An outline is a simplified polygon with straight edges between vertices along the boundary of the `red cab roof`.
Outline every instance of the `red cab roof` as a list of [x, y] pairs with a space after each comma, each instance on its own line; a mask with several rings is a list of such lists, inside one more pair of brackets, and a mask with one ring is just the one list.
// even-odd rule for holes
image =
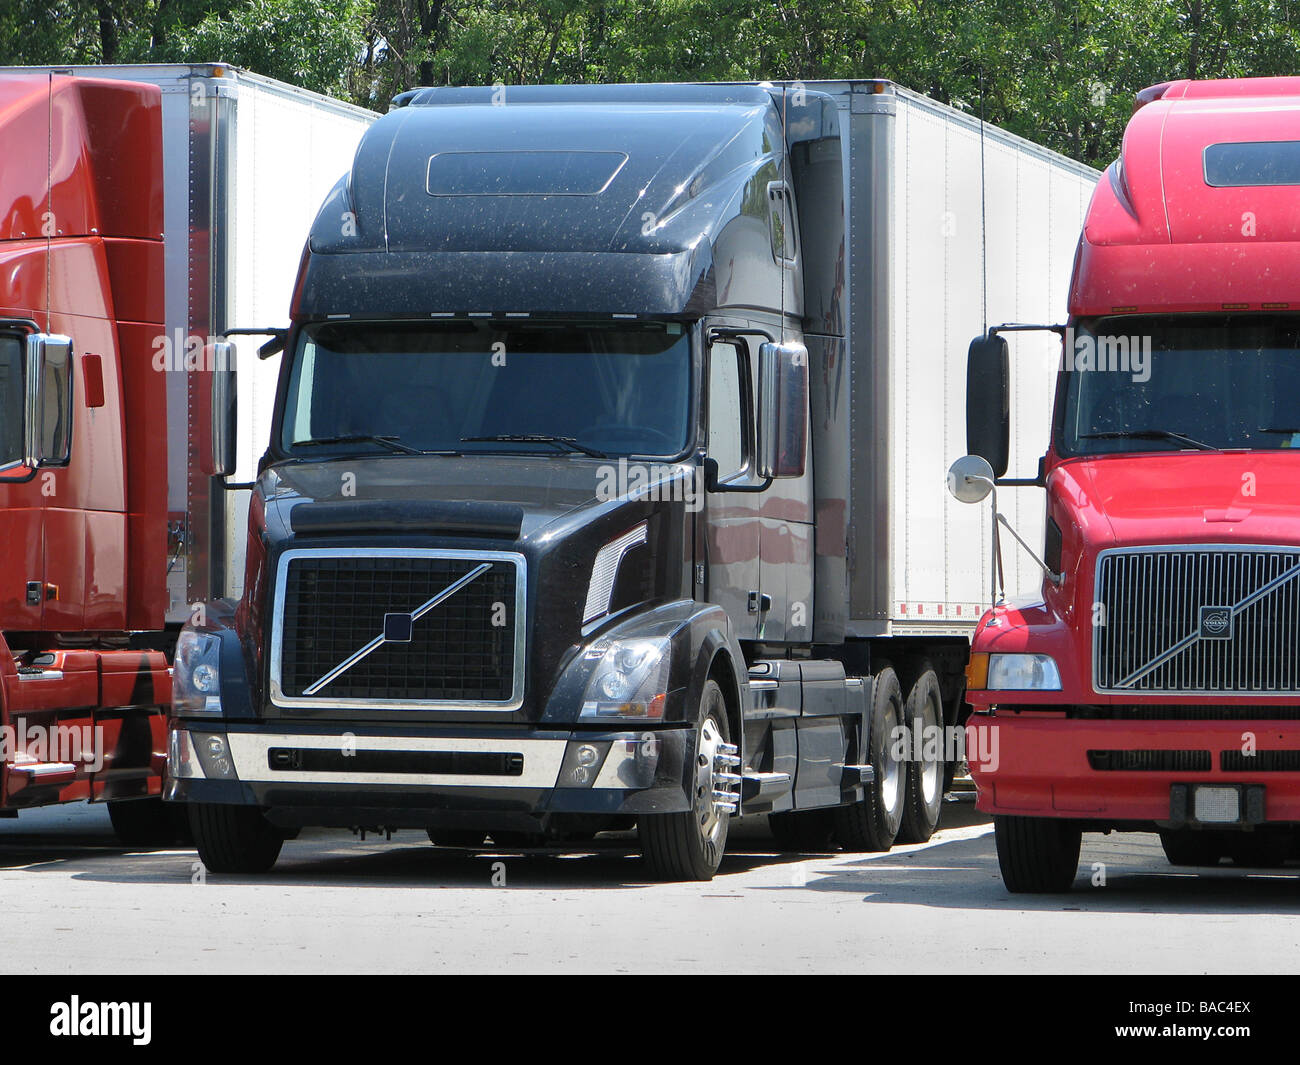
[[1171, 82], [1143, 91], [1125, 133], [1120, 159], [1107, 170], [1095, 191], [1085, 223], [1070, 300], [1072, 315], [1087, 315], [1129, 311], [1258, 310], [1300, 307], [1300, 184], [1273, 183], [1276, 171], [1268, 171], [1263, 183], [1210, 183], [1207, 179], [1207, 148], [1214, 166], [1214, 147], [1253, 143], [1271, 145], [1256, 152], [1294, 151], [1300, 160], [1300, 76], [1251, 79]]

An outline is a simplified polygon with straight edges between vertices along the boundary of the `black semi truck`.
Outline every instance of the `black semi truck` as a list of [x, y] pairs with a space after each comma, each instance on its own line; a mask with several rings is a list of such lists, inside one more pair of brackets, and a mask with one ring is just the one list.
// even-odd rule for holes
[[[261, 354], [284, 352], [268, 445], [252, 488], [242, 596], [198, 605], [176, 651], [166, 798], [188, 803], [201, 858], [212, 871], [265, 871], [301, 826], [426, 830], [436, 844], [480, 847], [573, 846], [604, 830], [636, 828], [649, 873], [664, 878], [711, 879], [720, 864], [733, 817], [766, 816], [781, 847], [877, 850], [930, 837], [955, 763], [969, 640], [989, 580], [989, 530], [943, 495], [944, 458], [958, 445], [965, 339], [982, 330], [979, 154], [990, 156], [988, 202], [1000, 221], [988, 247], [995, 317], [1052, 320], [1093, 173], [884, 81], [769, 85], [646, 85], [412, 90], [369, 129], [307, 239], [287, 330], [275, 332]], [[209, 466], [220, 483], [233, 474], [234, 368], [213, 374], [217, 427]], [[1025, 376], [1017, 387], [1046, 406], [1051, 380]]]

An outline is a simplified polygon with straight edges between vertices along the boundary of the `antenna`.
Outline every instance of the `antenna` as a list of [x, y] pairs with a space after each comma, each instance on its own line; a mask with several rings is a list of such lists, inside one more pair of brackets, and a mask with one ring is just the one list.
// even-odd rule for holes
[[786, 274], [786, 255], [790, 238], [790, 224], [793, 220], [790, 208], [790, 191], [788, 169], [789, 164], [788, 119], [787, 114], [789, 95], [789, 86], [783, 86], [781, 115], [782, 131], [782, 160], [781, 173], [782, 187], [780, 204], [782, 233], [783, 237], [780, 258], [778, 263], [780, 278], [780, 336], [782, 345], [786, 340], [785, 300]]
[[45, 216], [42, 221], [47, 243], [46, 255], [45, 330], [47, 334], [51, 332], [51, 323], [52, 247], [52, 241], [54, 217], [52, 207], [52, 150], [53, 128], [53, 108], [52, 101], [54, 72], [50, 71], [47, 75], [47, 200]]
[[984, 89], [984, 71], [981, 65], [979, 76], [980, 132], [981, 222], [981, 259], [982, 311], [984, 332], [987, 336], [989, 327], [987, 284], [987, 235], [986, 202], [985, 151], [985, 112]]

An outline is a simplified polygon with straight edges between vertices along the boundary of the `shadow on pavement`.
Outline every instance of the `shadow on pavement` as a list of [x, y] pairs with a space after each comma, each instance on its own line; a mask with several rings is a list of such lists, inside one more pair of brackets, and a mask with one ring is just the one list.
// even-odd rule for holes
[[[1062, 911], [1137, 913], [1300, 914], [1300, 863], [1275, 870], [1253, 870], [1229, 865], [1197, 870], [1168, 866], [1154, 835], [1085, 836], [1079, 875], [1071, 892], [1059, 895], [1010, 895], [1002, 884], [991, 833], [967, 839], [939, 840], [921, 849], [871, 855], [778, 853], [762, 817], [734, 825], [721, 871], [709, 885], [678, 885], [702, 896], [735, 896], [741, 892], [807, 891], [854, 894], [875, 905], [910, 905], [961, 910]], [[118, 844], [103, 810], [83, 806], [25, 813], [23, 820], [0, 822], [0, 870], [64, 874], [85, 882], [174, 885], [204, 877], [213, 884], [259, 886], [493, 888], [500, 862], [509, 886], [540, 890], [627, 889], [659, 884], [646, 877], [633, 833], [604, 836], [589, 850], [567, 853], [539, 850], [488, 852], [433, 847], [414, 831], [398, 833], [392, 842], [360, 841], [346, 832], [311, 830], [287, 844], [274, 870], [260, 876], [206, 874], [193, 849], [139, 850]], [[945, 803], [942, 825], [945, 830], [987, 826], [989, 819], [967, 803]], [[744, 875], [765, 869], [777, 871], [758, 884]], [[1105, 886], [1092, 885], [1104, 861]], [[781, 882], [781, 867], [792, 867], [787, 882]]]
[[[975, 910], [1217, 914], [1265, 913], [1300, 914], [1300, 866], [1293, 863], [1279, 869], [1252, 869], [1229, 865], [1201, 869], [1177, 868], [1166, 863], [1155, 836], [1133, 835], [1111, 836], [1105, 851], [1098, 846], [1105, 837], [1085, 835], [1078, 876], [1071, 892], [1049, 895], [1011, 895], [1002, 883], [992, 836], [938, 843], [921, 851], [858, 858], [819, 870], [810, 862], [802, 890], [857, 893], [870, 903]], [[765, 885], [764, 890], [787, 890], [782, 885]]]

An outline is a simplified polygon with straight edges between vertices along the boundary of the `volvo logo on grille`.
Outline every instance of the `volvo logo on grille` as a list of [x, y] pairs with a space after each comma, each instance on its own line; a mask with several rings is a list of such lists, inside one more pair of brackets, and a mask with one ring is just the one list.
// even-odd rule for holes
[[384, 618], [383, 633], [385, 642], [392, 643], [408, 643], [413, 641], [413, 616], [408, 613], [385, 613]]
[[1201, 639], [1228, 640], [1232, 638], [1233, 632], [1233, 615], [1231, 607], [1223, 606], [1201, 606], [1199, 617], [1199, 635]]

